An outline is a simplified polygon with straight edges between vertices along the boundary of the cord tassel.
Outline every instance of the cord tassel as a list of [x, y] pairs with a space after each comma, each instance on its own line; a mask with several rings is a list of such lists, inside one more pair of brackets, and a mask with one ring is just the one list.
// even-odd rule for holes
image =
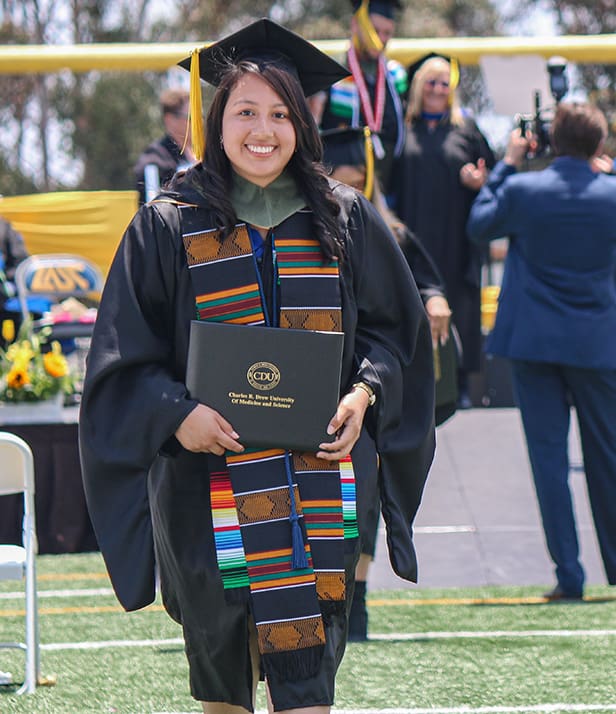
[[196, 49], [191, 52], [190, 75], [190, 99], [189, 104], [190, 126], [192, 149], [197, 161], [202, 161], [204, 155], [205, 143], [202, 100], [199, 55], [201, 49]]
[[457, 87], [459, 83], [460, 77], [460, 73], [458, 61], [454, 58], [450, 58], [450, 92], [448, 98], [448, 102], [450, 106], [452, 105], [454, 96], [454, 91]]
[[308, 568], [308, 560], [306, 555], [304, 542], [301, 527], [296, 516], [292, 521], [292, 559], [291, 566], [295, 570]]
[[362, 34], [364, 43], [368, 48], [380, 53], [384, 51], [384, 45], [376, 31], [369, 15], [369, 0], [363, 0], [355, 15]]
[[308, 567], [308, 560], [306, 554], [302, 530], [300, 525], [296, 507], [293, 483], [293, 476], [290, 464], [290, 459], [289, 452], [285, 452], [285, 466], [287, 475], [290, 503], [290, 519], [292, 530], [292, 554], [291, 567], [296, 570], [299, 569], [304, 569]]
[[365, 143], [365, 184], [363, 192], [367, 199], [371, 201], [374, 187], [374, 149], [372, 137], [370, 129], [368, 126], [364, 126], [363, 130]]

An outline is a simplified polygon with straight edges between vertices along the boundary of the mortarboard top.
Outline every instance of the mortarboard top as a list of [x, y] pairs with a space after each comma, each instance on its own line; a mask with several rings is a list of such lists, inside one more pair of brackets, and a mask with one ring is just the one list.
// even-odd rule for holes
[[[403, 7], [400, 0], [369, 0], [368, 5], [368, 12], [371, 14], [376, 14], [381, 15], [390, 19], [395, 19], [395, 12]], [[354, 11], [358, 10], [362, 4], [362, 0], [351, 0]]]
[[[243, 60], [277, 64], [289, 70], [297, 76], [303, 88], [305, 95], [309, 96], [328, 87], [349, 75], [349, 71], [302, 37], [267, 18], [263, 18], [199, 51], [199, 75], [205, 81], [217, 87], [229, 63], [236, 63]], [[178, 63], [185, 69], [190, 69], [191, 56]]]
[[439, 58], [444, 60], [450, 64], [451, 70], [451, 77], [450, 84], [452, 89], [456, 88], [459, 82], [459, 67], [456, 59], [441, 53], [430, 52], [423, 56], [407, 67], [407, 74], [409, 86], [412, 82], [414, 76], [423, 64], [430, 59]]

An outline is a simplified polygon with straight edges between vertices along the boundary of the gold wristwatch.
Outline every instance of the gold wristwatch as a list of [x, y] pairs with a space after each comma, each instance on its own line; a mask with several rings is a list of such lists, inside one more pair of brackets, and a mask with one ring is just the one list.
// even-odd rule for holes
[[368, 402], [369, 406], [373, 406], [376, 401], [376, 395], [372, 387], [363, 381], [355, 382], [351, 386], [352, 389], [357, 388], [364, 390], [368, 394], [369, 400]]

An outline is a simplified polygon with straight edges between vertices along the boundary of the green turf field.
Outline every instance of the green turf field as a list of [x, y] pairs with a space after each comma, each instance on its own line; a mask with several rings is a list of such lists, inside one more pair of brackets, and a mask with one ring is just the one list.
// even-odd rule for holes
[[[399, 714], [429, 711], [456, 714], [487, 714], [499, 712], [616, 712], [616, 591], [607, 587], [590, 587], [585, 603], [546, 604], [539, 595], [544, 588], [493, 588], [471, 589], [377, 591], [369, 593], [370, 642], [349, 645], [338, 678], [336, 710], [398, 710]], [[139, 613], [123, 614], [112, 593], [99, 554], [39, 557], [37, 562], [43, 675], [57, 679], [54, 686], [40, 686], [34, 695], [14, 696], [15, 687], [0, 687], [0, 712], [32, 714], [150, 714], [154, 712], [200, 712], [200, 705], [190, 697], [180, 630], [157, 604]], [[0, 583], [0, 641], [23, 637], [23, 597], [16, 597], [17, 582]], [[23, 675], [23, 654], [12, 650], [0, 650], [0, 670], [12, 672], [18, 681]], [[266, 709], [261, 684], [256, 708]]]

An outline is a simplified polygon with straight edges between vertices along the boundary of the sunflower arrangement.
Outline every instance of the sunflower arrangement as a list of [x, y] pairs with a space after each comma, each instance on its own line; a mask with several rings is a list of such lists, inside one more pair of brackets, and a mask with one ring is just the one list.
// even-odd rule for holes
[[2, 331], [4, 339], [9, 343], [5, 351], [0, 351], [0, 401], [13, 403], [36, 402], [48, 399], [60, 393], [71, 394], [75, 391], [74, 382], [65, 356], [62, 352], [60, 343], [56, 341], [48, 342], [48, 335], [45, 331], [33, 332], [29, 324], [24, 323], [15, 339], [11, 332], [10, 327], [4, 324]]

